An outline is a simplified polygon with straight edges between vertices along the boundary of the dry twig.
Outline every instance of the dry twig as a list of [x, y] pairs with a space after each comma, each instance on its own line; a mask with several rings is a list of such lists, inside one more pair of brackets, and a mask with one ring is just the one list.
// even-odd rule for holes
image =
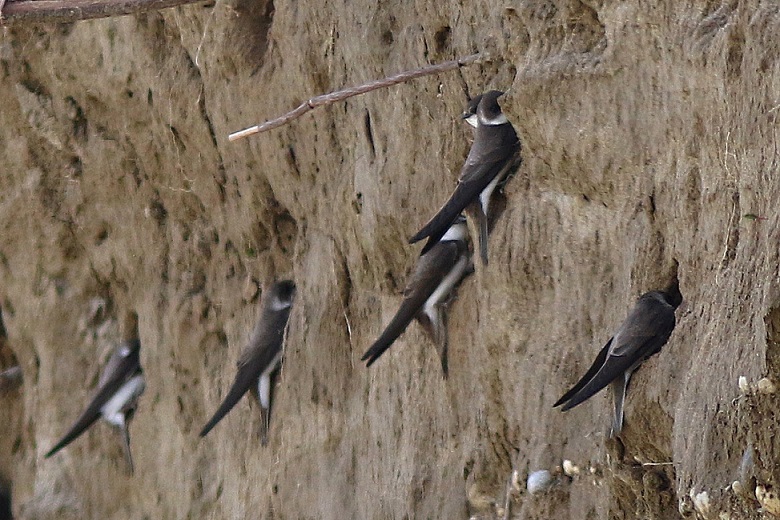
[[364, 84], [317, 96], [309, 99], [293, 110], [277, 118], [269, 120], [262, 124], [250, 127], [233, 133], [229, 135], [229, 140], [234, 141], [250, 135], [264, 132], [284, 125], [317, 107], [327, 105], [375, 90], [387, 87], [421, 77], [457, 69], [461, 67], [485, 59], [483, 55], [479, 53], [462, 58], [403, 72], [378, 80], [371, 81]]
[[203, 0], [6, 0], [0, 0], [0, 26], [5, 26], [26, 23], [61, 23], [139, 13], [198, 2]]

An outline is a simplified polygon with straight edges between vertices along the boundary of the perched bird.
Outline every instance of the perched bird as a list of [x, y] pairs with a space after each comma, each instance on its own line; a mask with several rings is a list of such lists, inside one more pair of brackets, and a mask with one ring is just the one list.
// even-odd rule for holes
[[627, 385], [633, 371], [646, 359], [659, 351], [668, 340], [675, 326], [675, 310], [683, 300], [676, 280], [663, 291], [651, 291], [642, 295], [633, 309], [614, 335], [600, 351], [591, 367], [578, 383], [567, 392], [555, 403], [554, 407], [563, 405], [562, 411], [568, 410], [580, 404], [608, 385], [611, 385], [614, 401], [614, 417], [610, 437], [620, 434], [623, 422], [623, 409]]
[[203, 438], [235, 405], [247, 391], [251, 390], [260, 403], [262, 419], [260, 436], [262, 445], [267, 445], [267, 435], [270, 417], [271, 395], [271, 375], [281, 363], [284, 335], [296, 289], [293, 281], [281, 281], [273, 284], [263, 295], [261, 314], [246, 346], [243, 351], [237, 364], [237, 374], [233, 384], [224, 400], [213, 416], [199, 434]]
[[479, 233], [479, 249], [483, 263], [487, 263], [488, 214], [491, 195], [500, 182], [507, 178], [519, 161], [520, 142], [513, 127], [501, 110], [497, 100], [504, 92], [490, 91], [475, 98], [467, 105], [463, 118], [475, 128], [475, 138], [467, 158], [461, 170], [458, 185], [449, 199], [438, 212], [421, 230], [410, 239], [411, 244], [428, 237], [428, 241], [422, 251], [427, 252], [436, 245], [458, 215], [466, 209], [476, 217]]
[[419, 257], [412, 276], [403, 293], [404, 298], [398, 311], [381, 335], [360, 360], [367, 360], [367, 367], [375, 362], [393, 343], [404, 331], [412, 320], [416, 317], [436, 344], [445, 378], [448, 372], [447, 361], [447, 342], [446, 327], [444, 323], [443, 306], [455, 287], [468, 273], [472, 267], [468, 247], [468, 231], [464, 217], [459, 215], [435, 245]]
[[136, 409], [138, 399], [145, 389], [145, 383], [139, 358], [140, 342], [136, 337], [122, 342], [117, 346], [100, 377], [97, 392], [85, 410], [66, 434], [44, 457], [49, 458], [78, 437], [100, 417], [120, 430], [122, 434], [124, 451], [130, 472], [133, 473], [133, 464], [130, 447], [128, 424]]

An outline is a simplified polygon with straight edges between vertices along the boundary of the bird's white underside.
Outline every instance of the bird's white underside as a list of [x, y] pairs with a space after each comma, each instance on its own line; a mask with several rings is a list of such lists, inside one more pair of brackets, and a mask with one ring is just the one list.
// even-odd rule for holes
[[461, 241], [466, 239], [467, 235], [468, 229], [465, 223], [456, 223], [451, 226], [445, 233], [442, 237], [440, 241]]
[[274, 296], [271, 303], [271, 309], [275, 311], [280, 311], [286, 309], [290, 307], [293, 301], [287, 301], [281, 300], [278, 296]]
[[145, 388], [145, 382], [142, 374], [138, 374], [125, 383], [120, 388], [101, 408], [101, 413], [104, 419], [111, 424], [118, 427], [124, 427], [125, 423], [125, 417], [122, 410], [128, 403], [142, 394]]
[[494, 177], [494, 178], [486, 188], [481, 192], [479, 197], [481, 206], [484, 214], [486, 217], [488, 214], [488, 209], [492, 193], [501, 181], [503, 177], [503, 172]]
[[258, 379], [258, 395], [261, 405], [264, 409], [268, 409], [270, 406], [270, 376], [279, 364], [281, 360], [282, 352], [280, 351], [268, 366], [261, 374]]
[[464, 255], [458, 261], [437, 287], [431, 295], [426, 301], [423, 307], [423, 311], [433, 323], [437, 323], [438, 317], [435, 308], [443, 302], [448, 296], [456, 284], [462, 277], [468, 267], [468, 257]]

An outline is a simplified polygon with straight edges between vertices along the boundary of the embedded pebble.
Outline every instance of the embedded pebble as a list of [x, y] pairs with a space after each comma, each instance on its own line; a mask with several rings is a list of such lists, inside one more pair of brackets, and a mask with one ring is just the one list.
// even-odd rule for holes
[[757, 485], [755, 492], [756, 497], [765, 511], [775, 516], [780, 516], [780, 499], [775, 491], [771, 489], [768, 489], [762, 485]]
[[683, 518], [688, 517], [695, 513], [694, 512], [691, 497], [683, 495], [679, 500], [678, 505], [678, 511]]
[[710, 502], [708, 494], [705, 490], [699, 493], [695, 493], [695, 489], [691, 489], [690, 493], [689, 493], [693, 503], [694, 508], [696, 512], [705, 517], [709, 515], [710, 509]]
[[527, 491], [532, 495], [534, 495], [545, 491], [550, 488], [553, 482], [553, 478], [551, 474], [548, 470], [538, 470], [529, 474], [527, 481]]
[[768, 378], [764, 377], [758, 381], [757, 386], [758, 392], [765, 394], [774, 394], [776, 391], [776, 387], [774, 383]]
[[574, 464], [571, 460], [565, 459], [562, 464], [564, 474], [570, 477], [574, 477], [580, 474], [580, 468]]
[[740, 376], [738, 379], [738, 385], [740, 390], [744, 393], [748, 393], [750, 390], [750, 386], [745, 376]]
[[514, 470], [511, 476], [511, 487], [514, 491], [519, 492], [521, 488], [520, 479], [520, 475], [519, 471], [515, 470]]

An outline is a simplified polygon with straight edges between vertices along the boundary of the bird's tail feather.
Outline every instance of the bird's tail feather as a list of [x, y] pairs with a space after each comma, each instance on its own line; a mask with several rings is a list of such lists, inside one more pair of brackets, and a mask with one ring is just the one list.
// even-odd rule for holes
[[402, 305], [398, 312], [387, 326], [383, 332], [373, 345], [367, 350], [361, 358], [361, 361], [367, 361], [366, 366], [371, 366], [395, 341], [405, 330], [416, 314], [416, 309]]
[[66, 434], [50, 451], [46, 453], [44, 457], [48, 458], [52, 456], [77, 438], [100, 417], [99, 411], [98, 413], [91, 414], [80, 417], [70, 430]]
[[123, 450], [129, 473], [131, 476], [134, 472], [134, 465], [130, 446], [129, 425], [126, 420], [120, 427], [122, 438]]
[[627, 385], [630, 378], [630, 372], [626, 372], [624, 376], [616, 379], [611, 383], [611, 387], [613, 395], [614, 416], [610, 433], [610, 438], [620, 435], [622, 430], [624, 414], [624, 405]]

